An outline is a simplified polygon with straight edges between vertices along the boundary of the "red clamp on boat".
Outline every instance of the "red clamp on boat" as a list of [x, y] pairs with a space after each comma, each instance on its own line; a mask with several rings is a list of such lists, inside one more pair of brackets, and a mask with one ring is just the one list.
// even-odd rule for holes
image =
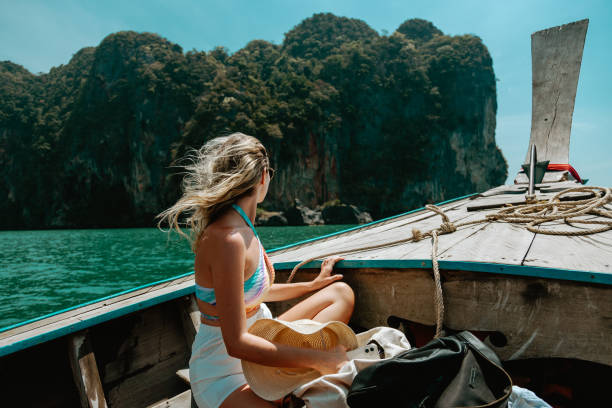
[[569, 171], [569, 172], [579, 183], [584, 184], [584, 183], [578, 174], [578, 173], [571, 165], [567, 164], [548, 164], [547, 170], [560, 171]]

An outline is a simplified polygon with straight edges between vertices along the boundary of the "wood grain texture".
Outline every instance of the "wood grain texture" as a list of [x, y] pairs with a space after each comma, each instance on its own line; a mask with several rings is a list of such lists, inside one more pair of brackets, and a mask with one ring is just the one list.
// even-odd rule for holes
[[187, 390], [178, 395], [173, 397], [148, 406], [148, 408], [191, 408], [191, 390]]
[[[464, 261], [494, 263], [502, 263], [520, 265], [533, 241], [535, 235], [521, 226], [498, 222], [482, 224], [482, 228], [465, 240], [461, 240], [448, 248], [440, 252], [439, 260], [456, 261]], [[446, 236], [439, 238], [443, 240]]]
[[[387, 225], [382, 228], [370, 228], [348, 236], [340, 236], [336, 239], [322, 242], [315, 241], [311, 245], [297, 248], [293, 250], [288, 250], [278, 254], [274, 252], [269, 255], [273, 263], [303, 260], [314, 256], [336, 251], [347, 253], [354, 249], [393, 241], [408, 238], [412, 235], [412, 229], [416, 228], [424, 232], [440, 226], [442, 221], [440, 216], [427, 210], [418, 213], [418, 216], [414, 216], [406, 220], [397, 220], [392, 227]], [[398, 251], [403, 254], [412, 251], [425, 244], [427, 240], [416, 243], [408, 243], [371, 250], [363, 250], [346, 256], [346, 259], [402, 259], [400, 258], [393, 258]], [[449, 218], [458, 222], [475, 216], [466, 212], [464, 206], [455, 206], [445, 209]]]
[[0, 333], [0, 347], [51, 331], [61, 329], [90, 318], [118, 310], [143, 301], [152, 297], [163, 295], [193, 285], [193, 276], [191, 275], [171, 281], [125, 294], [98, 302], [44, 319]]
[[[514, 265], [534, 266], [565, 270], [569, 269], [578, 271], [612, 273], [612, 240], [609, 236], [612, 232], [600, 233], [580, 238], [572, 238], [560, 236], [550, 237], [540, 234], [535, 235], [527, 230], [524, 224], [485, 221], [481, 224], [459, 227], [456, 232], [440, 235], [438, 247], [439, 259], [445, 261], [459, 261]], [[271, 253], [271, 261], [278, 264], [283, 262], [294, 263], [336, 250], [345, 251], [411, 237], [413, 229], [427, 232], [442, 225], [441, 217], [428, 210], [423, 210], [404, 220], [396, 220], [383, 228], [372, 228], [352, 231], [348, 236], [341, 236], [321, 242], [316, 241], [294, 248], [289, 248], [280, 253]], [[446, 209], [450, 221], [456, 224], [485, 219], [488, 214], [493, 214], [506, 204], [521, 204], [524, 200], [521, 194], [504, 193], [507, 189], [501, 187], [489, 190], [486, 195], [458, 202]], [[431, 259], [432, 241], [427, 238], [417, 242], [406, 242], [396, 245], [344, 253], [347, 261], [425, 260]], [[537, 193], [538, 200], [547, 200], [559, 192], [581, 185], [574, 182], [539, 183]], [[588, 192], [573, 192], [564, 195], [562, 199], [584, 199], [592, 197]], [[533, 242], [533, 248], [528, 256], [527, 251]], [[546, 223], [544, 228], [551, 228]]]
[[190, 352], [186, 344], [180, 314], [180, 298], [101, 325], [92, 330], [92, 336], [101, 340], [96, 342], [96, 354], [99, 358], [100, 370], [109, 404], [114, 407], [126, 407], [145, 406], [171, 397], [184, 391], [186, 387], [176, 374], [178, 370], [187, 366]]
[[190, 351], [196, 335], [201, 325], [200, 316], [200, 312], [194, 295], [190, 295], [178, 300], [181, 316], [181, 320], [185, 337], [186, 345]]
[[[454, 330], [499, 331], [508, 339], [505, 347], [496, 347], [489, 343], [503, 360], [546, 357], [575, 358], [612, 365], [612, 344], [607, 339], [612, 331], [612, 288], [604, 285], [594, 285], [573, 282], [459, 271], [442, 271], [445, 312], [444, 326]], [[385, 325], [390, 315], [427, 325], [435, 325], [435, 312], [433, 300], [433, 279], [429, 270], [360, 269], [356, 270], [343, 270], [345, 281], [354, 289], [356, 296], [355, 310], [351, 322], [352, 326], [367, 328]], [[276, 315], [292, 305], [295, 301], [268, 304]], [[299, 271], [295, 279], [306, 280], [313, 278], [316, 271]], [[288, 271], [278, 271], [283, 278]]]
[[[356, 247], [383, 242], [395, 239], [410, 231], [413, 224], [427, 220], [432, 220], [435, 225], [434, 217], [438, 219], [440, 217], [429, 211], [420, 211], [415, 213], [409, 214], [389, 220], [323, 239], [281, 250], [269, 253], [272, 262], [284, 262], [305, 259], [314, 255], [337, 250], [349, 250]], [[457, 217], [465, 212], [462, 208], [462, 203], [468, 200], [461, 200], [456, 202], [446, 204], [441, 206], [445, 211], [448, 211], [450, 216]]]
[[106, 401], [97, 366], [95, 356], [92, 349], [91, 340], [87, 331], [74, 334], [70, 338], [68, 344], [68, 354], [74, 380], [78, 390], [82, 408], [104, 408], [108, 406]]
[[[600, 233], [582, 236], [564, 236], [541, 234], [536, 234], [530, 249], [526, 254], [523, 264], [528, 266], [559, 267], [567, 269], [612, 273], [612, 230]], [[569, 224], [560, 222], [546, 224], [544, 228], [555, 231], [573, 231], [595, 228], [599, 225]], [[577, 218], [594, 220], [596, 217], [591, 216]]]
[[533, 33], [531, 42], [532, 56], [532, 118], [530, 142], [524, 163], [528, 163], [530, 146], [536, 144], [539, 161], [548, 160], [552, 163], [568, 163], [571, 126], [577, 87], [581, 64], [586, 33], [588, 25], [588, 19]]

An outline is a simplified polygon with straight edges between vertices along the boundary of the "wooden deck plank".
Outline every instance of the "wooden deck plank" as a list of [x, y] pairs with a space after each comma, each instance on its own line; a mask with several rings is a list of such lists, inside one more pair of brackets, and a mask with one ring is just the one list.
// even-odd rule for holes
[[161, 290], [165, 291], [169, 287], [175, 285], [180, 285], [187, 281], [193, 281], [193, 275], [189, 275], [156, 285], [140, 289], [126, 293], [97, 302], [96, 302], [58, 314], [21, 326], [5, 331], [0, 333], [0, 347], [4, 346], [3, 340], [17, 335], [24, 332], [30, 332], [36, 329], [54, 325], [59, 322], [77, 317], [93, 310], [96, 310], [102, 306], [110, 306], [116, 303], [120, 303], [133, 298], [141, 298], [149, 294], [153, 297], [156, 292]]
[[522, 226], [506, 223], [495, 222], [484, 224], [483, 228], [466, 240], [458, 242], [454, 245], [441, 253], [439, 260], [458, 261], [465, 261], [495, 263], [502, 263], [516, 265], [521, 265], [526, 254], [534, 238], [535, 234], [530, 232]]
[[[412, 223], [425, 219], [431, 218], [435, 215], [428, 211], [424, 210], [393, 219], [375, 224], [337, 235], [277, 251], [270, 252], [270, 257], [273, 262], [286, 262], [307, 257], [316, 252], [321, 253], [331, 247], [338, 248], [350, 248], [355, 244], [359, 244], [376, 240], [381, 241], [387, 238], [380, 238], [381, 234], [386, 234], [386, 236], [395, 236], [402, 233], [403, 229], [409, 228]], [[465, 199], [455, 202], [446, 204], [440, 207], [452, 215], [463, 213], [462, 209], [469, 200]]]
[[[319, 243], [315, 243], [306, 247], [298, 248], [293, 251], [286, 251], [281, 254], [271, 253], [272, 262], [288, 262], [306, 259], [316, 255], [334, 251], [349, 251], [357, 248], [389, 242], [403, 238], [409, 238], [412, 234], [412, 229], [416, 228], [424, 232], [437, 227], [441, 224], [441, 216], [425, 209], [419, 216], [399, 223], [392, 228], [381, 231], [374, 229], [365, 231], [357, 236], [338, 237], [337, 239]], [[414, 244], [403, 244], [403, 246], [397, 246], [347, 255], [347, 259], [370, 259], [387, 257], [395, 251], [405, 251], [401, 248], [408, 247]], [[464, 205], [456, 206], [446, 210], [449, 218], [455, 221], [461, 221], [476, 215], [465, 212]]]
[[191, 390], [188, 390], [176, 396], [149, 406], [148, 408], [191, 408]]
[[95, 356], [92, 349], [91, 340], [87, 331], [72, 335], [68, 344], [69, 348], [68, 352], [70, 364], [73, 373], [73, 377], [79, 393], [82, 408], [104, 408], [108, 406], [106, 401], [97, 366]]
[[[458, 228], [456, 231], [449, 234], [440, 235], [438, 239], [438, 255], [441, 255], [458, 243], [464, 240], [468, 240], [479, 231], [484, 228], [484, 224], [475, 224]], [[431, 239], [426, 239], [415, 243], [411, 243], [407, 251], [401, 255], [399, 259], [431, 259], [431, 253], [432, 243]], [[475, 220], [484, 219], [486, 212], [472, 212], [462, 219], [451, 219], [451, 222], [461, 223]]]
[[[345, 259], [356, 260], [381, 259], [392, 259], [396, 260], [415, 259], [431, 259], [431, 239], [427, 238], [417, 242], [411, 242], [393, 246], [348, 255]], [[477, 232], [483, 225], [464, 227], [450, 234], [446, 234], [439, 237], [439, 253], [443, 253], [449, 248]], [[425, 231], [439, 224], [440, 222], [427, 225]], [[406, 236], [410, 236], [411, 233], [406, 232]]]
[[[534, 266], [612, 273], [612, 230], [600, 233], [583, 236], [564, 236], [541, 234], [536, 234], [532, 245], [526, 255], [523, 265]], [[561, 222], [557, 222], [553, 224], [546, 224], [545, 228], [560, 231], [585, 229], [596, 227], [595, 225], [583, 225], [577, 224], [573, 227]]]
[[2, 333], [0, 340], [0, 347], [5, 347], [23, 341], [32, 341], [38, 336], [52, 336], [54, 332], [62, 332], [57, 336], [69, 334], [74, 326], [78, 330], [89, 324], [88, 319], [93, 324], [108, 320], [115, 317], [123, 311], [151, 299], [172, 296], [184, 289], [190, 289], [193, 285], [193, 276], [188, 276], [152, 288], [143, 292], [140, 291], [132, 296], [122, 297], [118, 299], [110, 299], [79, 309], [70, 312], [68, 317], [63, 319], [61, 315], [53, 316], [52, 322], [37, 322]]
[[273, 253], [271, 255], [273, 262], [281, 262], [292, 261], [298, 259], [304, 259], [313, 256], [312, 254], [330, 252], [336, 250], [348, 250], [362, 246], [373, 245], [394, 240], [403, 235], [406, 230], [410, 231], [410, 225], [429, 219], [433, 218], [435, 215], [428, 211], [425, 211], [415, 216], [405, 219], [399, 220], [393, 223], [362, 230], [357, 234], [342, 235], [335, 238], [319, 242], [314, 242], [309, 246], [298, 248], [292, 251], [288, 251], [281, 254]]

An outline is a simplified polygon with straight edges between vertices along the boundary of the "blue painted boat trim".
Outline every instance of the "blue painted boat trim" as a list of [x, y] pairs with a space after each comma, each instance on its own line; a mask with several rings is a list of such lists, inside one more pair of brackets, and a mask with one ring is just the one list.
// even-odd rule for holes
[[[472, 262], [439, 260], [441, 269], [479, 272], [564, 280], [612, 285], [612, 274], [605, 273], [527, 266]], [[4, 347], [0, 348], [0, 357], [97, 325], [104, 322], [184, 296], [194, 294], [194, 285], [188, 287], [145, 300], [71, 325], [17, 342]], [[341, 269], [366, 268], [397, 268], [432, 269], [431, 259], [411, 259], [409, 260], [344, 260], [337, 263], [336, 267]], [[0, 329], [2, 332], [72, 310], [116, 297], [125, 294], [194, 274], [194, 272], [189, 272], [184, 274], [133, 288], [19, 323]], [[273, 249], [267, 252], [272, 252], [319, 240], [390, 220], [426, 209], [422, 207], [414, 210], [344, 230]], [[298, 262], [274, 263], [275, 269], [282, 270], [292, 269]], [[435, 205], [442, 205], [464, 199], [479, 194], [475, 193], [442, 202]], [[303, 268], [317, 268], [321, 267], [321, 261], [313, 261], [303, 266]]]
[[[427, 209], [424, 207], [422, 207], [417, 209], [406, 212], [378, 220], [365, 224], [360, 225], [343, 230], [332, 233], [309, 239], [297, 242], [287, 245], [275, 248], [270, 250], [266, 250], [267, 253], [271, 253], [277, 251], [293, 247], [307, 243], [312, 242], [334, 236], [339, 235], [351, 231], [363, 228], [380, 223], [397, 218], [417, 212]], [[438, 206], [468, 198], [476, 195], [480, 193], [473, 193], [467, 195], [455, 198], [434, 204]]]
[[99, 315], [61, 328], [53, 331], [48, 332], [13, 343], [4, 347], [0, 348], [0, 357], [58, 338], [114, 319], [136, 311], [141, 310], [184, 296], [194, 293], [194, 285], [189, 285], [191, 286], [133, 304]]
[[[153, 298], [112, 311], [74, 324], [11, 344], [0, 349], [0, 357], [9, 354], [40, 344], [113, 319], [143, 309], [171, 300], [194, 293], [195, 288], [193, 285], [184, 289]], [[32, 319], [1, 328], [0, 333], [66, 312], [116, 297], [125, 294], [194, 274], [194, 271], [184, 274], [133, 288], [64, 309]], [[268, 253], [304, 244], [380, 223], [423, 210], [425, 206], [417, 209], [333, 233], [302, 241], [270, 250]], [[477, 193], [467, 195], [437, 203], [437, 206], [453, 202], [476, 195]]]
[[[440, 269], [449, 270], [457, 270], [509, 275], [573, 281], [612, 285], [612, 274], [603, 272], [594, 272], [575, 270], [529, 266], [461, 261], [451, 261], [439, 260]], [[344, 260], [337, 263], [335, 267], [341, 269], [370, 268], [392, 269], [432, 269], [432, 259], [408, 259], [406, 260]], [[274, 268], [278, 270], [291, 270], [300, 262], [283, 262], [274, 264]], [[301, 268], [320, 268], [322, 261], [313, 261], [306, 264]]]
[[1, 328], [0, 329], [0, 333], [34, 322], [44, 319], [69, 311], [119, 296], [125, 294], [170, 281], [194, 274], [194, 271], [187, 273], [139, 286], [90, 301], [70, 307], [48, 314]]

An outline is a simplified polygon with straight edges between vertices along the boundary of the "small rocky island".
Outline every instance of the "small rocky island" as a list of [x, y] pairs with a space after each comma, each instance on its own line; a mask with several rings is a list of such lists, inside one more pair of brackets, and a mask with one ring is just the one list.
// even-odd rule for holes
[[380, 35], [361, 20], [317, 13], [287, 32], [281, 45], [256, 39], [231, 55], [222, 46], [208, 52], [188, 51], [153, 33], [120, 32], [109, 35], [97, 46], [78, 50], [67, 64], [52, 68], [49, 73], [35, 75], [8, 60], [0, 64], [0, 229], [143, 227], [155, 226], [155, 216], [179, 198], [181, 175], [178, 160], [191, 148], [196, 148], [212, 137], [239, 131], [258, 137], [269, 148], [277, 172], [257, 220], [263, 225], [305, 225], [327, 223], [363, 223], [435, 202], [500, 185], [506, 178], [507, 164], [495, 142], [496, 84], [491, 57], [481, 39], [473, 35], [447, 36], [426, 20], [408, 19], [390, 34]]
[[296, 199], [293, 206], [284, 211], [267, 211], [259, 208], [255, 221], [256, 225], [269, 226], [284, 226], [288, 225], [295, 226], [317, 225], [360, 224], [368, 223], [373, 221], [371, 215], [367, 212], [359, 210], [356, 206], [352, 205], [343, 204], [336, 200], [323, 204], [312, 209], [302, 204], [300, 200]]

